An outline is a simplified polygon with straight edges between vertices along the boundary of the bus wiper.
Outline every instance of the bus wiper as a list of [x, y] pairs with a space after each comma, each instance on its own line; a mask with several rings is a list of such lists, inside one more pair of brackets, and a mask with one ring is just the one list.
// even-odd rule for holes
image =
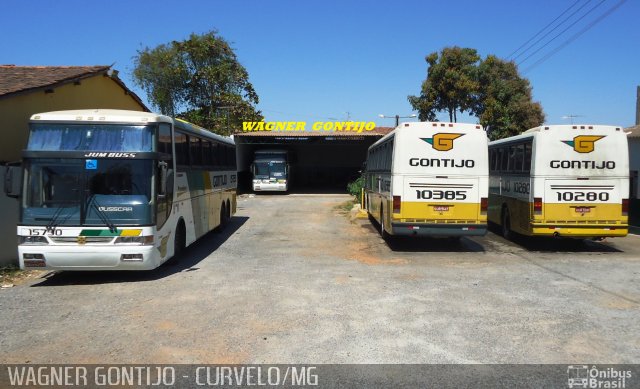
[[45, 230], [48, 232], [53, 232], [57, 226], [56, 222], [62, 213], [63, 209], [63, 207], [58, 207], [54, 213], [52, 218], [49, 223], [45, 226]]
[[45, 226], [46, 231], [53, 233], [53, 231], [57, 228], [59, 224], [63, 224], [76, 212], [68, 212], [60, 223], [57, 222], [59, 217], [62, 216], [62, 213], [65, 208], [61, 207], [56, 210], [56, 212], [51, 221], [48, 223], [46, 227]]
[[101, 206], [98, 203], [95, 197], [95, 195], [92, 195], [91, 200], [89, 201], [93, 207], [97, 212], [98, 215], [100, 219], [109, 229], [109, 231], [113, 233], [117, 231], [117, 229], [113, 223], [110, 220], [108, 216], [105, 212], [100, 209]]

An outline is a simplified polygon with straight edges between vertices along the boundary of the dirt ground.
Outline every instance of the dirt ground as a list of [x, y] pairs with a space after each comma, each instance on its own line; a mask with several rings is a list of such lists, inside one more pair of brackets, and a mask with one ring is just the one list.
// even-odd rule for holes
[[395, 239], [385, 243], [367, 219], [353, 222], [335, 207], [348, 199], [346, 195], [247, 195], [240, 198], [238, 212], [224, 233], [209, 234], [188, 249], [177, 264], [148, 272], [55, 272], [0, 291], [0, 363], [478, 363], [638, 363], [640, 359], [640, 282], [640, 238], [636, 235], [600, 242], [520, 239], [512, 243], [493, 234], [457, 242], [439, 239]]

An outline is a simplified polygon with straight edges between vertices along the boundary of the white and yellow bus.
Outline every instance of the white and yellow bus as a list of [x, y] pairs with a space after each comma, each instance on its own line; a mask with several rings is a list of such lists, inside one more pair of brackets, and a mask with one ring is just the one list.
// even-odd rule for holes
[[625, 236], [628, 231], [628, 209], [629, 175], [627, 138], [621, 127], [594, 125], [553, 125], [533, 128], [520, 135], [491, 142], [489, 146], [490, 154], [490, 183], [488, 220], [499, 225], [504, 236], [508, 238], [514, 233], [531, 236], [552, 236], [590, 238]]
[[411, 122], [401, 124], [394, 130], [372, 145], [368, 151], [365, 173], [364, 205], [369, 215], [379, 223], [381, 235], [439, 236], [456, 237], [468, 235], [485, 235], [487, 228], [488, 154], [486, 133], [480, 125], [456, 123], [432, 122]]
[[[21, 193], [9, 193], [20, 198], [20, 219], [17, 228], [20, 267], [60, 270], [139, 270], [155, 268], [210, 231], [228, 222], [236, 210], [236, 188], [235, 145], [230, 139], [219, 136], [189, 123], [152, 113], [116, 110], [78, 110], [36, 114], [31, 117], [29, 142], [23, 156], [23, 176]], [[7, 191], [17, 179], [12, 173], [7, 175]]]

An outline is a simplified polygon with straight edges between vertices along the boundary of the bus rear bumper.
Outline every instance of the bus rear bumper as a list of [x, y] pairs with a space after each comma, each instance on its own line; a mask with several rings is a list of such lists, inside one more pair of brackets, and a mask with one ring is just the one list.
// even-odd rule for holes
[[71, 271], [80, 270], [150, 270], [159, 266], [158, 251], [154, 246], [149, 245], [127, 246], [93, 246], [87, 245], [81, 248], [77, 246], [27, 245], [18, 245], [20, 269], [67, 270]]
[[549, 236], [566, 237], [585, 238], [608, 237], [625, 237], [628, 233], [628, 225], [602, 226], [564, 225], [566, 226], [533, 224], [531, 230], [532, 235], [539, 236]]
[[428, 224], [406, 223], [392, 223], [391, 228], [392, 229], [391, 234], [401, 236], [433, 236], [446, 237], [469, 236], [484, 236], [487, 231], [487, 224]]

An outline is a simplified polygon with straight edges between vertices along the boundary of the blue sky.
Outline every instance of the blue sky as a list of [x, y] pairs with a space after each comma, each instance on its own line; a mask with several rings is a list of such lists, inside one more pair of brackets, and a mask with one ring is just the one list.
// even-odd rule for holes
[[[3, 21], [0, 25], [0, 64], [33, 65], [93, 65], [114, 63], [122, 79], [146, 101], [146, 95], [135, 86], [131, 78], [134, 57], [139, 49], [186, 38], [192, 32], [201, 33], [215, 29], [231, 43], [260, 97], [260, 107], [267, 120], [324, 121], [330, 118], [359, 120], [374, 121], [379, 125], [393, 125], [393, 119], [380, 119], [378, 115], [412, 114], [407, 95], [418, 94], [426, 73], [425, 55], [452, 45], [475, 48], [483, 57], [492, 54], [505, 58], [577, 0], [496, 1], [317, 1], [261, 0], [211, 1], [101, 1], [85, 0], [35, 1], [3, 1]], [[576, 122], [630, 126], [635, 122], [636, 86], [640, 84], [640, 30], [637, 25], [640, 14], [640, 1], [628, 0], [603, 20], [543, 63], [523, 73], [532, 83], [534, 99], [543, 105], [549, 123], [569, 123], [563, 116], [580, 115]], [[520, 65], [521, 72], [617, 4], [620, 0], [604, 0], [594, 11], [532, 58]], [[603, 0], [581, 0], [573, 9], [589, 2], [571, 21]], [[554, 36], [564, 29], [564, 25], [549, 36]], [[449, 117], [443, 113], [439, 118], [444, 121]]]

